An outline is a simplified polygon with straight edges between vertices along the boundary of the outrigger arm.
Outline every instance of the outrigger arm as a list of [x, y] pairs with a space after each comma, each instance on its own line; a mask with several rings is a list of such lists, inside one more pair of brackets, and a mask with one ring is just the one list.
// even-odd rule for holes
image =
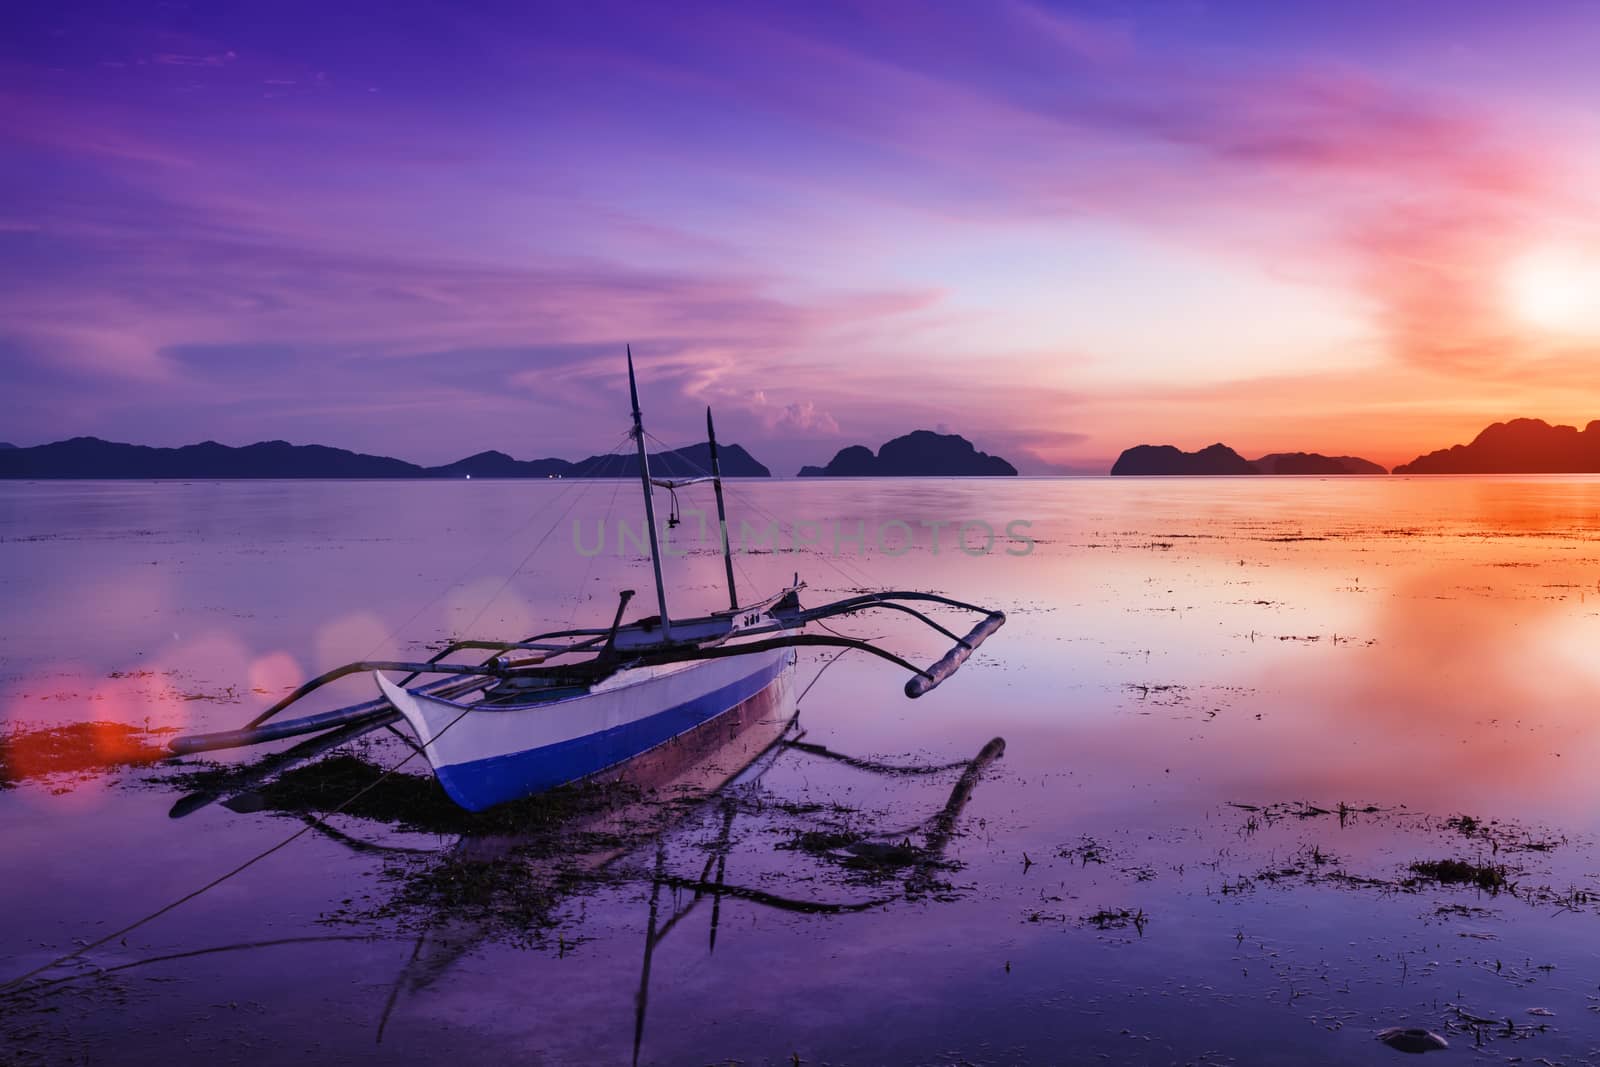
[[[332, 669], [303, 684], [238, 730], [180, 737], [168, 743], [173, 753], [184, 754], [239, 747], [363, 723], [377, 729], [393, 721], [387, 700], [371, 700], [332, 711], [267, 725], [279, 712], [331, 682], [352, 674], [379, 671], [405, 672], [404, 685], [425, 674], [446, 676], [417, 687], [419, 692], [452, 700], [473, 694], [510, 677], [558, 675], [591, 684], [622, 669], [754, 654], [784, 647], [830, 647], [862, 651], [900, 666], [912, 674], [903, 687], [908, 698], [920, 698], [952, 676], [977, 648], [1006, 622], [1004, 614], [929, 592], [897, 591], [863, 594], [811, 608], [800, 607], [798, 593], [803, 586], [798, 582], [767, 600], [732, 611], [674, 621], [669, 632], [658, 617], [600, 629], [552, 631], [517, 642], [457, 641], [426, 661], [360, 661]], [[802, 632], [809, 623], [877, 609], [895, 610], [913, 617], [955, 642], [946, 654], [925, 669], [862, 639]], [[905, 601], [935, 604], [981, 614], [983, 618], [961, 637]], [[447, 656], [469, 649], [493, 651], [498, 654], [477, 665], [442, 662]], [[588, 660], [558, 665], [546, 664], [552, 658], [588, 653]], [[753, 614], [764, 620], [756, 625], [738, 625]], [[510, 662], [507, 656], [521, 653], [532, 657]], [[628, 601], [623, 596], [617, 614]]]

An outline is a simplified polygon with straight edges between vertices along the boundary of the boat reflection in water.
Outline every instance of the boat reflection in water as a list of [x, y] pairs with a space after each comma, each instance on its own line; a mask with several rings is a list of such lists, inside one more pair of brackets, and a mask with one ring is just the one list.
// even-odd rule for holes
[[[803, 740], [790, 671], [778, 682], [721, 716], [581, 786], [527, 801], [527, 817], [515, 806], [473, 816], [450, 806], [456, 841], [442, 852], [383, 843], [327, 826], [315, 813], [300, 811], [320, 832], [358, 851], [390, 854], [402, 875], [395, 895], [419, 916], [423, 926], [376, 1023], [379, 1041], [407, 1000], [443, 979], [457, 962], [491, 942], [543, 940], [557, 905], [587, 888], [624, 885], [648, 886], [648, 915], [635, 1001], [634, 1057], [643, 1043], [653, 962], [658, 944], [697, 913], [705, 915], [708, 950], [714, 952], [725, 899], [792, 913], [819, 915], [854, 913], [945, 891], [946, 851], [982, 773], [1004, 752], [1004, 740], [993, 738], [970, 759], [939, 765], [895, 764], [849, 756]], [[762, 784], [764, 776], [781, 762], [823, 761], [878, 776], [955, 778], [942, 806], [918, 822], [889, 826], [851, 810], [847, 829], [840, 825], [841, 804], [789, 804]], [[784, 888], [817, 883], [837, 900], [777, 892], [730, 876], [729, 861], [742, 826], [767, 838], [777, 830], [786, 866], [781, 879], [761, 879]], [[279, 755], [236, 774], [230, 781], [252, 787], [224, 801], [235, 811], [273, 810], [272, 787], [260, 785], [283, 765]], [[180, 799], [173, 814], [184, 814], [218, 798], [215, 792]], [[689, 864], [672, 858], [690, 836], [695, 856]], [[798, 876], [808, 864], [823, 872], [819, 878]]]

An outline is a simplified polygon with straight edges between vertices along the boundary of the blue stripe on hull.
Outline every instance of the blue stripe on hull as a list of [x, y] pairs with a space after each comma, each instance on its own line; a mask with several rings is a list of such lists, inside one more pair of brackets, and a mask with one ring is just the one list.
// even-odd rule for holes
[[474, 812], [584, 778], [633, 758], [737, 706], [764, 690], [790, 665], [787, 656], [777, 663], [693, 700], [618, 727], [526, 751], [435, 768], [435, 775], [451, 798], [463, 808]]

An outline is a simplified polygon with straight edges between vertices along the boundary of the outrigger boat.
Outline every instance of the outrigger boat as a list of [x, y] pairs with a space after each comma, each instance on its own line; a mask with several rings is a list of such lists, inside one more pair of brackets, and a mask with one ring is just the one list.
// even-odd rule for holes
[[[311, 679], [236, 731], [179, 737], [168, 745], [177, 755], [232, 748], [318, 732], [332, 744], [404, 721], [448, 796], [473, 812], [607, 772], [661, 746], [709, 729], [753, 700], [790, 699], [798, 647], [830, 647], [867, 652], [912, 672], [903, 689], [909, 698], [921, 697], [952, 676], [978, 646], [1005, 622], [1005, 614], [932, 593], [909, 591], [863, 593], [815, 607], [802, 607], [800, 578], [771, 597], [745, 605], [738, 601], [712, 414], [706, 410], [710, 469], [704, 479], [652, 479], [630, 348], [627, 359], [632, 414], [658, 614], [624, 624], [622, 619], [634, 592], [624, 589], [609, 627], [542, 632], [518, 641], [466, 640], [454, 642], [426, 662], [364, 661], [343, 665]], [[669, 616], [653, 496], [654, 488], [675, 490], [703, 480], [713, 484], [730, 607], [707, 615], [676, 619]], [[805, 632], [813, 622], [883, 609], [909, 614], [955, 643], [941, 659], [922, 668], [863, 639]], [[283, 710], [338, 678], [371, 671], [381, 694], [377, 699], [302, 718], [274, 721]], [[911, 605], [938, 605], [982, 616], [963, 637]], [[473, 651], [494, 653], [481, 663], [451, 662], [449, 658]], [[397, 683], [384, 673], [403, 674]]]

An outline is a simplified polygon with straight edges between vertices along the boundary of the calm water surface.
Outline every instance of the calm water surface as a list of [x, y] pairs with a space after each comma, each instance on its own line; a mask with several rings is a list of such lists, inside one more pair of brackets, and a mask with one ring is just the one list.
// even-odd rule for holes
[[[771, 591], [799, 570], [812, 604], [867, 586], [931, 590], [1005, 609], [1010, 621], [948, 685], [912, 703], [894, 667], [854, 655], [829, 666], [799, 705], [806, 742], [899, 765], [953, 764], [1000, 736], [1006, 750], [962, 797], [958, 771], [894, 776], [789, 749], [771, 754], [730, 803], [694, 806], [617, 862], [614, 877], [568, 886], [545, 923], [481, 922], [393, 906], [410, 866], [484, 845], [343, 815], [215, 889], [46, 978], [73, 978], [0, 1004], [0, 1059], [49, 1063], [286, 1062], [777, 1063], [1373, 1063], [1400, 1056], [1374, 1040], [1384, 1026], [1426, 1026], [1450, 1039], [1449, 1058], [1600, 1062], [1600, 727], [1600, 481], [1579, 478], [790, 481], [736, 484], [730, 511], [853, 530], [896, 521], [1027, 520], [1032, 552], [1003, 538], [975, 557], [921, 527], [915, 545], [742, 555], [744, 592]], [[608, 620], [619, 587], [640, 589], [636, 614], [654, 613], [646, 560], [574, 550], [573, 521], [591, 545], [602, 516], [636, 518], [631, 484], [483, 483], [0, 483], [0, 700], [9, 788], [0, 789], [0, 963], [5, 981], [171, 902], [304, 826], [296, 816], [215, 806], [172, 820], [172, 766], [63, 774], [39, 750], [43, 728], [87, 721], [190, 730], [237, 726], [305, 676], [362, 655], [416, 656], [452, 635], [516, 638], [540, 629]], [[845, 830], [923, 846], [955, 790], [939, 866], [919, 884], [872, 875], [811, 842]], [[722, 607], [721, 561], [700, 550], [668, 564], [674, 613]], [[920, 662], [943, 654], [937, 637], [893, 619], [866, 617], [848, 627]], [[1505, 886], [1439, 884], [1411, 866], [1451, 859], [1498, 871]], [[729, 889], [714, 899], [686, 890], [715, 860]], [[386, 767], [407, 752], [391, 739], [363, 749]], [[796, 683], [808, 685], [828, 657], [802, 653]], [[365, 700], [371, 681], [356, 677], [341, 695]]]

